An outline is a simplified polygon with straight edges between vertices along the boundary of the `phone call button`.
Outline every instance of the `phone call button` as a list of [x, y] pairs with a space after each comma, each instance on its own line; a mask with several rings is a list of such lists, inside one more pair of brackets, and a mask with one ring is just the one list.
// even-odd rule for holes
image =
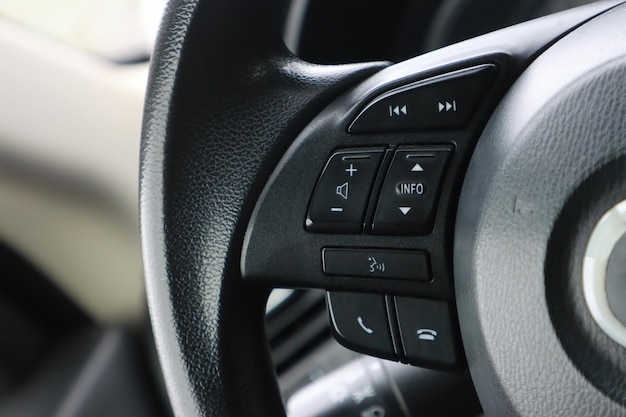
[[335, 292], [327, 292], [327, 301], [332, 331], [336, 339], [346, 347], [364, 353], [387, 358], [395, 359], [394, 351], [391, 338], [384, 295]]

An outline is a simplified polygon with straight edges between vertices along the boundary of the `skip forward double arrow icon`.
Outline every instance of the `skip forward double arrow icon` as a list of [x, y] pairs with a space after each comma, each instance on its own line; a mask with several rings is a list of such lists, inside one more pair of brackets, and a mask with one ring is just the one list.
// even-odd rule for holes
[[457, 110], [457, 105], [456, 100], [452, 100], [452, 102], [447, 101], [443, 102], [438, 102], [438, 110], [440, 113], [446, 111], [444, 112], [449, 112], [451, 111], [456, 112]]

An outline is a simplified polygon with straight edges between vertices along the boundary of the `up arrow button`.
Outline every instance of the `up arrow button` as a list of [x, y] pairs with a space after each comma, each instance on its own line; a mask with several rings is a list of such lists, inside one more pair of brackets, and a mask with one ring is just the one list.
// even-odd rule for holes
[[446, 163], [453, 149], [450, 145], [431, 146], [427, 145], [412, 145], [410, 146], [400, 146], [395, 152], [389, 167], [382, 186], [372, 221], [371, 230], [373, 234], [386, 235], [427, 235], [433, 230], [438, 196]]
[[422, 166], [418, 163], [416, 163], [411, 170], [413, 172], [423, 172], [424, 170]]

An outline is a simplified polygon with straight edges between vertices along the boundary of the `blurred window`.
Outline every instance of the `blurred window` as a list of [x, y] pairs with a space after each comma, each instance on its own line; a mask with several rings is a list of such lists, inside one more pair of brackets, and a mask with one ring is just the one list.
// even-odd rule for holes
[[114, 62], [135, 62], [149, 58], [157, 28], [165, 5], [166, 0], [0, 0], [0, 16], [28, 27], [46, 35]]

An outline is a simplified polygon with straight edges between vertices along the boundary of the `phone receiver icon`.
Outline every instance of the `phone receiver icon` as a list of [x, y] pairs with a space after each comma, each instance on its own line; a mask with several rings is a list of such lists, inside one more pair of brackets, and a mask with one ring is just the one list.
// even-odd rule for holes
[[419, 340], [434, 341], [438, 334], [437, 331], [430, 329], [418, 329], [417, 332], [418, 338]]
[[357, 319], [357, 321], [359, 325], [366, 333], [371, 334], [375, 331], [365, 325], [363, 320], [361, 316], [360, 315]]

